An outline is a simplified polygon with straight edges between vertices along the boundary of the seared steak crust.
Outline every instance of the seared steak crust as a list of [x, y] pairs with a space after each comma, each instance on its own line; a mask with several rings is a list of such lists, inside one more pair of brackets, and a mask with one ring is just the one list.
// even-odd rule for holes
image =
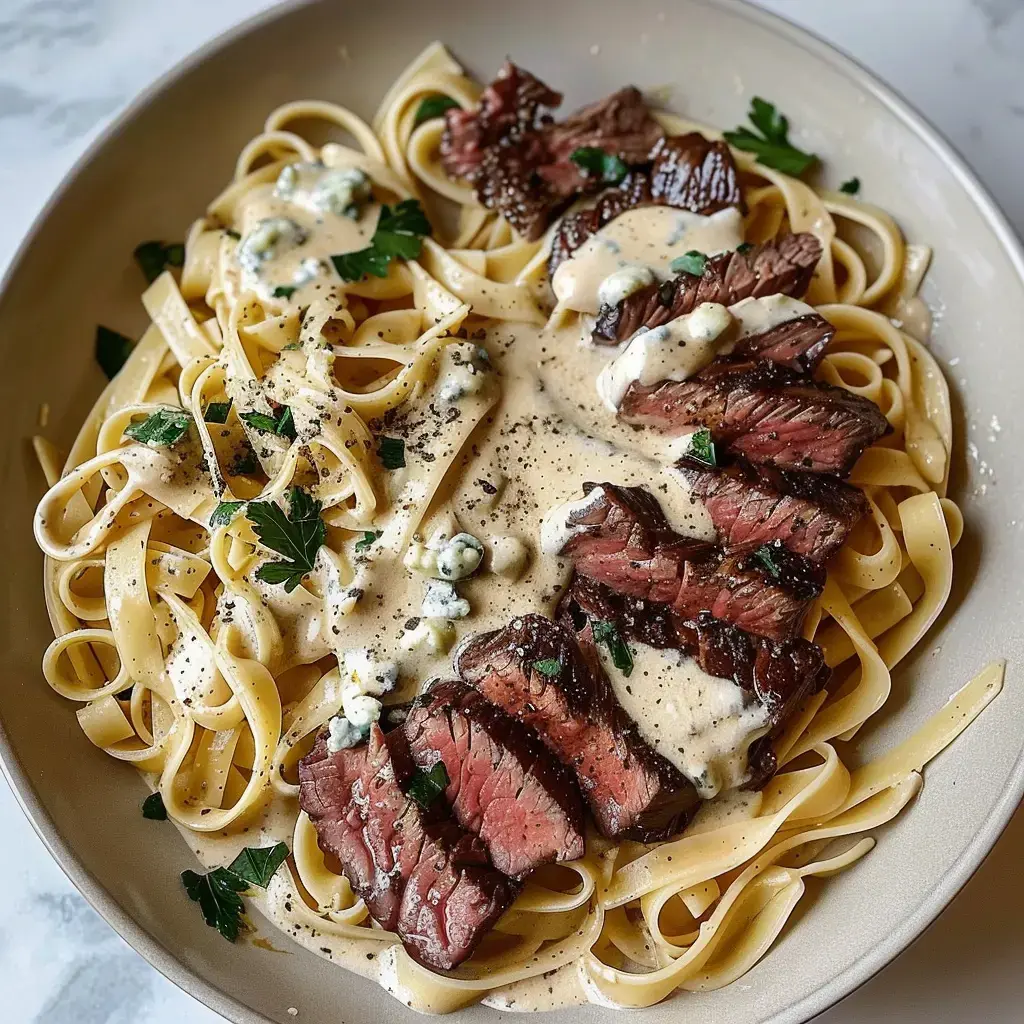
[[778, 469], [847, 475], [863, 451], [890, 430], [886, 417], [874, 403], [845, 389], [813, 381], [772, 362], [735, 362], [719, 360], [684, 382], [663, 381], [648, 387], [635, 381], [628, 387], [618, 413], [628, 423], [649, 425], [669, 435], [679, 435], [704, 426], [712, 431], [715, 441], [752, 463], [770, 465]]
[[321, 849], [337, 857], [356, 894], [364, 900], [371, 915], [383, 928], [397, 932], [412, 957], [429, 968], [450, 970], [466, 959], [518, 893], [518, 885], [491, 866], [482, 842], [445, 816], [440, 800], [426, 812], [401, 791], [413, 771], [402, 730], [395, 730], [387, 737], [374, 725], [367, 744], [329, 754], [323, 731], [311, 752], [299, 762], [300, 805], [314, 823]]
[[[593, 334], [596, 343], [613, 344], [626, 340], [642, 327], [654, 328], [691, 311], [704, 301], [731, 305], [748, 297], [760, 298], [779, 293], [799, 298], [806, 292], [821, 254], [821, 244], [813, 234], [801, 233], [785, 236], [743, 252], [737, 251], [719, 254], [708, 259], [702, 276], [682, 273], [670, 281], [645, 287], [616, 304], [601, 306]], [[809, 355], [800, 369], [811, 369], [824, 351], [823, 345], [813, 359]]]
[[[471, 638], [456, 654], [455, 670], [488, 700], [532, 729], [563, 763], [573, 768], [600, 831], [609, 838], [628, 838], [643, 842], [665, 839], [682, 829], [699, 802], [695, 789], [676, 768], [646, 745], [639, 735], [635, 724], [618, 704], [595, 655], [586, 656], [570, 630], [538, 615], [518, 617], [503, 629]], [[559, 666], [556, 674], [548, 674], [554, 664]]]
[[778, 540], [791, 551], [817, 563], [825, 562], [842, 546], [853, 527], [867, 511], [867, 501], [859, 489], [832, 477], [810, 474], [780, 472], [764, 466], [756, 468], [740, 460], [726, 467], [713, 468], [685, 458], [679, 465], [694, 495], [702, 501], [717, 531], [719, 542], [729, 551], [749, 551]]
[[413, 760], [422, 770], [430, 770], [438, 760], [443, 761], [450, 781], [445, 798], [457, 822], [480, 837], [497, 869], [517, 880], [546, 862], [578, 859], [584, 852], [582, 801], [574, 777], [529, 729], [484, 699], [477, 690], [457, 680], [436, 683], [413, 704], [403, 726]]

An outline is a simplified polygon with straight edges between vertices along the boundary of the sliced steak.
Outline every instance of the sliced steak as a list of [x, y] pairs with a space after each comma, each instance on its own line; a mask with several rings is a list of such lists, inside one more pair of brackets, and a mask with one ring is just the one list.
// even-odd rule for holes
[[748, 363], [719, 360], [684, 382], [664, 381], [650, 386], [634, 382], [627, 389], [618, 414], [627, 423], [648, 425], [673, 437], [701, 427], [710, 428], [716, 442], [752, 462], [782, 469], [847, 476], [863, 451], [890, 430], [886, 417], [874, 403], [845, 389], [813, 381], [778, 364], [767, 362]]
[[738, 461], [727, 467], [712, 468], [691, 460], [682, 460], [679, 466], [695, 496], [704, 504], [717, 531], [719, 542], [728, 550], [747, 551], [778, 540], [790, 550], [817, 563], [825, 562], [842, 546], [853, 527], [867, 511], [867, 501], [859, 489], [830, 476], [783, 472]]
[[374, 725], [367, 744], [329, 754], [323, 732], [311, 752], [299, 762], [300, 805], [313, 822], [321, 849], [337, 858], [355, 893], [364, 901], [372, 917], [385, 929], [397, 932], [412, 957], [431, 969], [450, 970], [463, 961], [518, 894], [519, 886], [490, 865], [483, 843], [446, 816], [441, 800], [425, 812], [401, 790], [414, 772], [402, 729], [392, 731], [387, 737]]
[[811, 601], [820, 593], [825, 575], [819, 567], [787, 552], [776, 552], [769, 568], [742, 554], [727, 554], [710, 544], [678, 536], [670, 527], [657, 501], [646, 490], [604, 484], [588, 491], [593, 500], [568, 506], [564, 526], [571, 534], [559, 553], [572, 557], [578, 572], [605, 584], [617, 593], [669, 605], [682, 619], [696, 619], [703, 610], [750, 633], [781, 641], [796, 636]]
[[695, 789], [676, 768], [646, 745], [632, 720], [618, 704], [596, 656], [586, 657], [570, 630], [538, 615], [517, 617], [504, 629], [476, 636], [458, 650], [455, 661], [456, 671], [489, 701], [530, 727], [559, 759], [574, 770], [601, 833], [610, 838], [628, 838], [643, 842], [665, 839], [683, 829], [699, 802]]
[[786, 236], [742, 252], [738, 251], [719, 254], [708, 259], [702, 276], [683, 273], [668, 282], [652, 284], [628, 296], [618, 304], [601, 306], [593, 334], [595, 342], [613, 344], [626, 340], [642, 327], [654, 328], [691, 311], [704, 301], [731, 305], [750, 297], [759, 298], [779, 293], [799, 298], [806, 292], [822, 252], [820, 241], [813, 234], [801, 233]]
[[771, 741], [780, 733], [806, 697], [827, 685], [830, 674], [820, 647], [802, 638], [778, 642], [746, 633], [706, 613], [686, 621], [665, 605], [617, 594], [604, 585], [577, 573], [559, 608], [559, 620], [583, 634], [591, 622], [613, 621], [623, 636], [652, 647], [680, 649], [692, 656], [707, 674], [732, 680], [755, 695], [768, 710], [769, 733], [750, 747], [751, 787], [761, 787], [777, 768]]
[[429, 770], [439, 761], [443, 761], [450, 781], [445, 797], [456, 821], [481, 838], [494, 865], [505, 874], [520, 879], [544, 863], [578, 859], [584, 852], [582, 801], [574, 777], [529, 729], [483, 698], [478, 691], [459, 681], [437, 682], [414, 703], [403, 725], [413, 760], [422, 770]]

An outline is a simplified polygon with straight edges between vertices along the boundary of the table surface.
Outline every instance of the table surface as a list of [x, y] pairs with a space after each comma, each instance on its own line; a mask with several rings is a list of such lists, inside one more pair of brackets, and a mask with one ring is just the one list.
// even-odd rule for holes
[[[0, 197], [0, 267], [4, 267], [40, 207], [81, 150], [128, 99], [190, 51], [238, 21], [271, 5], [263, 0], [174, 0], [173, 4], [130, 0], [0, 0]], [[1024, 146], [1024, 0], [756, 0], [762, 5], [807, 27], [852, 54], [905, 95], [963, 152], [1024, 235], [1024, 191], [1019, 186]], [[48, 856], [6, 786], [0, 783], [0, 980], [4, 1003], [0, 1018], [10, 1024], [214, 1024], [220, 1017], [169, 983], [132, 951], [84, 902]], [[1024, 1017], [1024, 931], [1019, 924], [1024, 917], [1024, 814], [1021, 810], [974, 879], [934, 925], [911, 949], [848, 1000], [819, 1018], [819, 1024], [850, 1024], [895, 1019], [904, 1024], [976, 1021], [1009, 1024]]]

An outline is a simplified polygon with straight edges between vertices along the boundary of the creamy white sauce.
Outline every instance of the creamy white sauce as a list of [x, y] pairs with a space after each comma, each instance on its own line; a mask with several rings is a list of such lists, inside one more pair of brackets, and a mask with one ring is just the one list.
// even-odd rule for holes
[[737, 339], [759, 334], [794, 319], [816, 313], [813, 307], [797, 299], [780, 294], [758, 298], [751, 297], [729, 306], [729, 312], [738, 324]]

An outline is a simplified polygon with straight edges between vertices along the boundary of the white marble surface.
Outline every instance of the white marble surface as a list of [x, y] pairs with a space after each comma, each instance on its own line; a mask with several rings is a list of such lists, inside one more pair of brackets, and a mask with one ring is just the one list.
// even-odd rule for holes
[[[270, 5], [257, 0], [0, 0], [0, 235], [0, 265], [4, 265], [43, 202], [80, 151], [125, 101], [191, 50], [239, 20]], [[1020, 186], [1024, 148], [1024, 0], [758, 0], [845, 49], [901, 91], [963, 151], [1018, 228], [1024, 234], [1024, 190]], [[5, 785], [0, 785], [0, 1021], [9, 1024], [207, 1024], [221, 1019], [167, 982], [138, 957], [87, 907], [46, 854]], [[927, 934], [876, 979], [820, 1019], [821, 1024], [849, 1024], [893, 1019], [905, 1024], [982, 1021], [1003, 1024], [1024, 1020], [1023, 930], [1024, 910], [1024, 812], [1019, 812], [995, 850], [965, 890]]]

